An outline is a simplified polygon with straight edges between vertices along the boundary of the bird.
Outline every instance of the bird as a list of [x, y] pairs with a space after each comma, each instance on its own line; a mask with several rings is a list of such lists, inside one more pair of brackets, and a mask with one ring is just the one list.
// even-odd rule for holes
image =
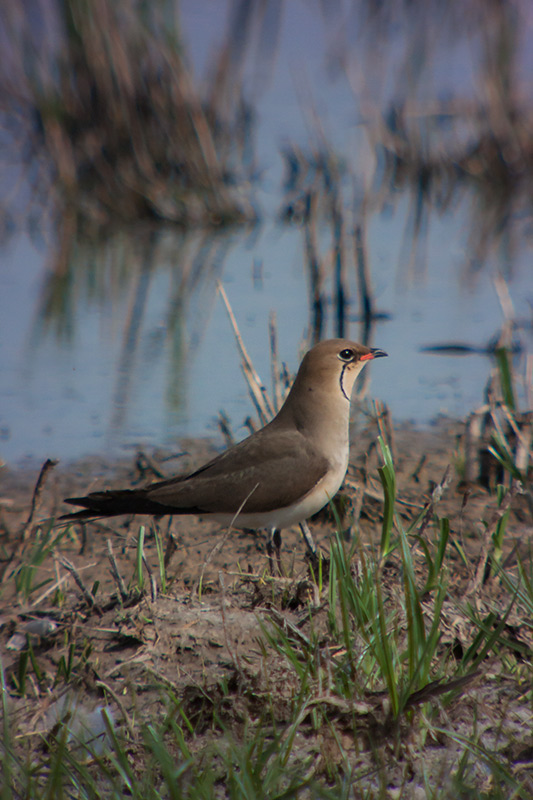
[[352, 387], [361, 369], [373, 359], [388, 356], [382, 349], [369, 347], [346, 339], [329, 339], [316, 344], [304, 356], [290, 391], [276, 416], [262, 428], [192, 472], [153, 483], [143, 488], [97, 491], [82, 497], [67, 498], [65, 502], [83, 509], [61, 516], [61, 520], [78, 521], [129, 514], [154, 515], [196, 515], [214, 520], [225, 526], [247, 529], [267, 529], [271, 533], [267, 548], [272, 571], [272, 551], [274, 546], [280, 568], [281, 530], [299, 523], [309, 549], [313, 551], [314, 545], [305, 521], [330, 502], [340, 487], [347, 471], [349, 452], [349, 417]]

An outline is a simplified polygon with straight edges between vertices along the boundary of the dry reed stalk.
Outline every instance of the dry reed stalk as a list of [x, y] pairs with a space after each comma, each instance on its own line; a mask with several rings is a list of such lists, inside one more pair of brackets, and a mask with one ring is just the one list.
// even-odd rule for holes
[[94, 596], [90, 590], [85, 585], [80, 575], [78, 570], [72, 562], [64, 556], [57, 556], [58, 563], [70, 573], [81, 592], [88, 606], [96, 612], [100, 617], [104, 614], [98, 605]]
[[29, 515], [21, 533], [21, 544], [19, 547], [19, 552], [29, 537], [36, 511], [38, 507], [44, 486], [49, 475], [52, 470], [59, 462], [53, 459], [47, 459], [42, 466], [36, 483], [34, 489], [31, 502]]
[[120, 596], [123, 601], [127, 599], [129, 595], [117, 565], [113, 550], [112, 543], [108, 537], [107, 542], [108, 559], [110, 563], [111, 574], [115, 581]]
[[234, 333], [238, 348], [241, 355], [241, 367], [246, 381], [248, 385], [251, 397], [261, 421], [262, 425], [266, 424], [274, 417], [275, 413], [272, 403], [264, 386], [247, 352], [228, 298], [222, 284], [218, 283], [217, 289], [221, 296], [225, 305]]

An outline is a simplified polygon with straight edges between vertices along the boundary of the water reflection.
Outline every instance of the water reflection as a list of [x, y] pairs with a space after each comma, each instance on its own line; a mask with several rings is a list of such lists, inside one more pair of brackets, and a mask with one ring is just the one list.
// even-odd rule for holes
[[[109, 426], [110, 445], [118, 441], [128, 422], [133, 398], [138, 394], [140, 382], [154, 380], [154, 365], [163, 364], [163, 392], [168, 424], [172, 427], [183, 414], [185, 402], [186, 367], [206, 329], [215, 298], [217, 281], [234, 236], [230, 232], [182, 231], [147, 226], [136, 233], [120, 231], [99, 241], [82, 239], [72, 244], [69, 259], [54, 260], [55, 268], [47, 274], [40, 293], [27, 355], [31, 361], [38, 356], [39, 350], [49, 338], [76, 351], [80, 337], [86, 335], [87, 315], [99, 317], [102, 325], [100, 348], [107, 341], [114, 352], [112, 409]], [[102, 351], [102, 356], [106, 361], [111, 355]]]
[[[6, 240], [33, 225], [53, 241], [41, 258], [44, 276], [36, 299], [16, 276], [18, 305], [5, 299], [5, 339], [22, 321], [13, 319], [28, 308], [25, 354], [36, 394], [57, 380], [56, 396], [85, 397], [100, 392], [98, 435], [120, 443], [141, 435], [161, 441], [161, 430], [177, 432], [186, 415], [190, 375], [209, 370], [196, 404], [206, 406], [215, 384], [217, 394], [196, 433], [218, 412], [225, 389], [236, 391], [234, 366], [219, 354], [223, 338], [231, 350], [231, 332], [219, 320], [215, 285], [223, 277], [247, 343], [252, 339], [261, 360], [270, 311], [277, 310], [285, 354], [330, 335], [347, 336], [391, 350], [392, 385], [376, 385], [389, 404], [409, 395], [411, 402], [393, 413], [426, 419], [441, 409], [464, 414], [481, 394], [488, 367], [482, 362], [468, 368], [417, 354], [421, 346], [453, 342], [482, 349], [504, 322], [490, 279], [500, 272], [517, 286], [517, 315], [527, 317], [531, 288], [528, 253], [531, 231], [532, 130], [529, 41], [533, 13], [528, 3], [448, 3], [384, 3], [353, 2], [323, 5], [324, 17], [298, 3], [220, 2], [207, 18], [197, 3], [182, 3], [180, 26], [190, 54], [168, 38], [169, 20], [151, 10], [146, 20], [134, 17], [140, 7], [131, 0], [126, 28], [120, 29], [120, 11], [103, 0], [110, 26], [98, 25], [89, 6], [35, 1], [35, 7], [47, 22], [38, 51], [36, 17], [3, 9], [7, 67], [0, 73], [7, 126], [2, 136], [14, 158], [4, 167], [3, 229]], [[54, 411], [18, 391], [55, 433], [65, 422], [62, 411]], [[208, 53], [205, 86], [198, 79], [197, 52]], [[531, 328], [524, 324], [517, 333], [524, 352], [531, 344]], [[296, 57], [308, 72], [292, 89]], [[60, 8], [74, 15], [66, 35], [60, 23]], [[15, 387], [17, 357], [11, 355], [6, 373]], [[297, 96], [305, 82], [307, 106], [297, 110]], [[114, 44], [96, 62], [97, 43]], [[202, 348], [215, 349], [219, 363], [212, 365]], [[11, 427], [8, 411], [0, 420], [3, 429]], [[76, 438], [75, 411], [68, 437]], [[308, 124], [292, 124], [301, 111]], [[262, 225], [242, 224], [262, 215]], [[61, 377], [53, 371], [63, 358]]]
[[378, 169], [373, 200], [380, 198], [382, 204], [394, 202], [395, 193], [409, 193], [410, 209], [405, 231], [400, 264], [409, 279], [417, 279], [427, 263], [427, 232], [431, 213], [443, 214], [468, 194], [470, 232], [464, 274], [473, 276], [493, 253], [501, 259], [501, 269], [508, 278], [524, 232], [519, 216], [531, 217], [530, 185], [533, 167], [533, 132], [530, 35], [533, 11], [530, 3], [488, 3], [472, 0], [466, 3], [451, 2], [444, 8], [437, 2], [384, 4], [352, 3], [335, 19], [335, 48], [329, 55], [349, 80]]

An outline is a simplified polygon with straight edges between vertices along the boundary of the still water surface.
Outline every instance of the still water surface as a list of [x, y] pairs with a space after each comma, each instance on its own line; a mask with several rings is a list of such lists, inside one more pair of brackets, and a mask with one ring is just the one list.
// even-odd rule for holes
[[[255, 366], [268, 387], [270, 373], [268, 323], [270, 312], [276, 312], [280, 355], [294, 371], [310, 327], [309, 290], [301, 228], [277, 222], [283, 170], [278, 148], [289, 139], [304, 145], [309, 134], [301, 104], [301, 83], [311, 80], [314, 97], [332, 142], [348, 148], [361, 139], [360, 121], [347, 81], [330, 79], [326, 65], [328, 37], [319, 16], [298, 14], [299, 3], [289, 4], [270, 80], [258, 95], [257, 161], [262, 173], [257, 201], [264, 216], [256, 230], [237, 230], [208, 239], [166, 228], [153, 233], [148, 247], [146, 230], [119, 231], [103, 243], [79, 244], [58, 310], [44, 313], [47, 272], [54, 257], [54, 245], [45, 231], [31, 237], [22, 230], [8, 238], [0, 253], [0, 456], [8, 462], [57, 456], [66, 460], [93, 453], [114, 455], [134, 446], [174, 445], [183, 436], [217, 435], [215, 419], [220, 409], [227, 411], [237, 436], [243, 435], [242, 421], [252, 411], [230, 325], [215, 284], [222, 281]], [[377, 308], [390, 316], [374, 324], [371, 344], [384, 348], [391, 357], [372, 366], [371, 395], [387, 402], [396, 421], [409, 419], [425, 425], [440, 413], [461, 417], [480, 404], [492, 362], [486, 355], [438, 356], [420, 352], [423, 345], [454, 341], [484, 348], [500, 327], [504, 318], [492, 278], [499, 271], [510, 275], [509, 288], [517, 319], [530, 320], [533, 289], [529, 225], [524, 223], [511, 253], [501, 247], [490, 252], [476, 277], [467, 276], [472, 236], [472, 207], [478, 200], [465, 192], [441, 214], [428, 204], [422, 270], [409, 270], [412, 202], [408, 193], [397, 192], [394, 201], [367, 216], [366, 239]], [[220, 27], [223, 4], [210, 4], [209, 20], [198, 10], [203, 4], [184, 3], [184, 28], [200, 71]], [[354, 263], [347, 266], [353, 302], [348, 336], [359, 339]], [[531, 352], [531, 328], [520, 333], [522, 345]], [[336, 335], [330, 313], [324, 334]], [[321, 237], [323, 253], [330, 245], [326, 230]], [[525, 355], [516, 359], [519, 373], [523, 368]]]

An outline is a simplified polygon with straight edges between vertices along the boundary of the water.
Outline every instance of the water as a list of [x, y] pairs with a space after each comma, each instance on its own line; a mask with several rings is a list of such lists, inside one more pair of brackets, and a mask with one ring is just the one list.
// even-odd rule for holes
[[[70, 262], [70, 280], [45, 303], [55, 246], [45, 230], [32, 240], [23, 228], [8, 238], [0, 253], [0, 457], [9, 462], [58, 456], [66, 460], [94, 452], [112, 456], [134, 446], [174, 445], [183, 436], [217, 435], [216, 416], [221, 408], [227, 412], [238, 436], [245, 432], [241, 424], [251, 409], [230, 325], [216, 288], [218, 279], [224, 284], [253, 363], [269, 386], [268, 318], [273, 310], [276, 314], [281, 358], [296, 369], [301, 345], [309, 330], [310, 315], [302, 229], [277, 223], [283, 170], [278, 146], [289, 139], [305, 146], [309, 134], [299, 100], [309, 89], [330, 141], [345, 152], [359, 146], [359, 159], [370, 150], [361, 128], [361, 112], [346, 81], [333, 81], [326, 65], [327, 46], [335, 42], [335, 29], [297, 3], [287, 3], [273, 73], [254, 71], [249, 86], [263, 89], [257, 95], [258, 118], [257, 161], [263, 171], [258, 198], [265, 219], [255, 231], [234, 230], [211, 239], [166, 228], [158, 231], [148, 247], [146, 230], [118, 231], [104, 243], [77, 244]], [[391, 357], [372, 366], [371, 394], [387, 403], [396, 421], [409, 419], [425, 425], [441, 413], [460, 418], [479, 405], [492, 362], [485, 356], [436, 356], [421, 352], [422, 345], [456, 341], [484, 347], [499, 329], [504, 319], [492, 277], [502, 269], [511, 276], [509, 287], [517, 318], [530, 320], [533, 285], [530, 261], [529, 213], [509, 218], [513, 248], [495, 242], [476, 278], [467, 272], [475, 254], [473, 235], [480, 197], [463, 190], [442, 214], [426, 199], [426, 237], [418, 236], [419, 258], [412, 260], [414, 194], [399, 189], [382, 208], [367, 211], [366, 237], [377, 306], [391, 317], [375, 323], [372, 343], [386, 350]], [[208, 20], [198, 3], [183, 3], [183, 23], [198, 70], [205, 68], [212, 41], [219, 39], [225, 16], [224, 4], [209, 4]], [[424, 89], [425, 96], [434, 96], [459, 78], [457, 66], [451, 75], [440, 57]], [[355, 267], [349, 264], [352, 314], [357, 314]], [[519, 333], [524, 348], [532, 348], [531, 328]], [[352, 320], [348, 336], [359, 339], [360, 325]], [[325, 230], [320, 238], [323, 255], [331, 244]], [[325, 334], [335, 335], [330, 312]], [[375, 174], [365, 159], [361, 174]], [[523, 369], [524, 357], [516, 361], [519, 373]], [[4, 171], [4, 184], [12, 174]]]

